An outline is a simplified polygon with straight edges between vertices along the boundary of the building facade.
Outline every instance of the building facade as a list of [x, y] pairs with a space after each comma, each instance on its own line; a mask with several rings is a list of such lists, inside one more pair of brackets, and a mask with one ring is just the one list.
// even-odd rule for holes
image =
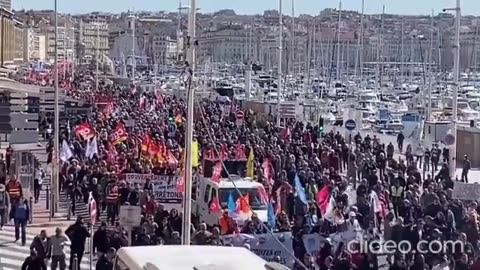
[[109, 55], [109, 28], [107, 22], [103, 20], [92, 18], [91, 20], [87, 20], [81, 19], [78, 24], [76, 47], [78, 52], [78, 59], [84, 59], [87, 61], [95, 59], [98, 51], [100, 59], [104, 55]]
[[2, 66], [14, 64], [18, 63], [23, 62], [23, 58], [24, 52], [23, 48], [24, 46], [24, 34], [23, 23], [20, 22], [13, 17], [13, 13], [6, 9], [0, 7], [0, 63]]
[[240, 26], [229, 25], [222, 28], [201, 33], [198, 39], [198, 51], [197, 56], [199, 61], [221, 62], [226, 63], [239, 64], [249, 60], [252, 61], [258, 58], [258, 54], [259, 40], [253, 32]]
[[0, 8], [3, 8], [10, 11], [11, 9], [12, 11], [12, 0], [0, 0]]

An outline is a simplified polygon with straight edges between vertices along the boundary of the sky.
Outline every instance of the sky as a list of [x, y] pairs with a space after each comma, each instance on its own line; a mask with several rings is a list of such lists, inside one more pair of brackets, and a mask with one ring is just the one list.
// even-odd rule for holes
[[[58, 11], [62, 13], [85, 13], [95, 11], [118, 13], [129, 10], [168, 11], [173, 11], [177, 9], [179, 4], [179, 0], [58, 0]], [[455, 0], [365, 0], [365, 13], [381, 13], [384, 4], [386, 13], [405, 14], [417, 15], [424, 14], [431, 14], [433, 8], [437, 14], [444, 8], [450, 8], [455, 6]], [[269, 9], [278, 9], [278, 0], [197, 0], [197, 6], [203, 14], [223, 9], [234, 9], [237, 14], [257, 14]], [[295, 14], [317, 14], [325, 8], [337, 8], [340, 0], [295, 0], [296, 5]], [[53, 9], [54, 0], [12, 0], [14, 9]], [[461, 0], [462, 13], [469, 15], [480, 15], [480, 0]], [[361, 10], [362, 0], [342, 0], [342, 9], [353, 10]], [[291, 14], [292, 0], [283, 0], [284, 9], [286, 14]], [[180, 0], [187, 6], [189, 0]]]

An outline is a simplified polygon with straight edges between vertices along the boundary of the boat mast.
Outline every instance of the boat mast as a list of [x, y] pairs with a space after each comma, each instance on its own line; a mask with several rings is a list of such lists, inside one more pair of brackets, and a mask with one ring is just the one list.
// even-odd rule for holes
[[[291, 75], [295, 74], [295, 0], [292, 0], [291, 5], [292, 3], [291, 10], [292, 14], [291, 31], [291, 40], [290, 59], [290, 63], [289, 68], [290, 66], [289, 72]], [[293, 92], [293, 87], [292, 90]]]
[[363, 40], [364, 24], [363, 19], [364, 21], [364, 6], [365, 0], [362, 0], [362, 7], [360, 19], [360, 33], [358, 37], [355, 61], [354, 75], [356, 78], [358, 74], [360, 77], [360, 88], [362, 84], [363, 86], [362, 69], [362, 63], [361, 58], [363, 54]]
[[427, 109], [426, 116], [426, 120], [430, 122], [430, 119], [432, 111], [432, 106], [431, 99], [433, 83], [433, 77], [432, 79], [433, 71], [432, 63], [433, 57], [433, 42], [434, 34], [433, 36], [434, 30], [434, 10], [432, 10], [431, 24], [430, 27], [430, 46], [428, 60], [429, 83], [428, 88]]
[[404, 70], [405, 58], [404, 45], [405, 47], [404, 40], [404, 27], [405, 19], [403, 16], [402, 20], [401, 29], [401, 52], [400, 71], [400, 85], [403, 91], [404, 75]]
[[277, 69], [278, 75], [277, 73], [278, 78], [277, 85], [277, 127], [280, 127], [280, 105], [281, 101], [282, 85], [282, 71], [283, 49], [283, 26], [282, 1], [284, 0], [280, 0], [278, 1], [279, 5], [279, 33], [278, 62]]
[[383, 34], [384, 20], [385, 6], [383, 6], [383, 8], [381, 18], [381, 24], [379, 33], [377, 41], [377, 49], [376, 78], [376, 85], [377, 95], [380, 91], [381, 83], [380, 85], [381, 77], [380, 67], [381, 57], [381, 52], [380, 48], [383, 42], [383, 38], [382, 36]]
[[339, 3], [338, 19], [337, 34], [337, 55], [336, 74], [336, 79], [339, 80], [340, 80], [340, 55], [341, 51], [340, 44], [340, 35], [341, 25], [342, 7], [342, 1], [340, 0]]

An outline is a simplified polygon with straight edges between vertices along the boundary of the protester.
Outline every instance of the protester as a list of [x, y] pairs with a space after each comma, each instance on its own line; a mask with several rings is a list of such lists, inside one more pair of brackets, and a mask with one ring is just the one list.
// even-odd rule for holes
[[42, 260], [45, 265], [51, 256], [51, 244], [50, 240], [47, 236], [47, 234], [45, 230], [41, 230], [40, 234], [35, 237], [32, 242], [30, 246], [30, 251], [31, 249], [32, 254], [35, 254], [35, 258], [40, 259]]
[[10, 201], [8, 193], [4, 184], [0, 184], [0, 230], [3, 230], [3, 226], [8, 223], [9, 219]]
[[[452, 197], [454, 179], [450, 179], [448, 160], [440, 159], [439, 145], [425, 146], [407, 142], [403, 133], [392, 139], [387, 143], [374, 134], [356, 133], [353, 139], [336, 131], [325, 132], [319, 125], [290, 119], [281, 121], [282, 128], [277, 127], [274, 119], [261, 119], [262, 115], [244, 110], [245, 120], [240, 126], [236, 122], [236, 112], [240, 110], [240, 104], [215, 102], [207, 99], [196, 101], [193, 144], [198, 146], [198, 158], [193, 165], [195, 172], [194, 183], [211, 174], [216, 162], [225, 165], [219, 178], [228, 178], [228, 173], [247, 177], [262, 184], [265, 190], [262, 203], [268, 207], [268, 220], [260, 220], [259, 215], [253, 214], [244, 222], [238, 224], [234, 213], [245, 204], [248, 210], [256, 202], [253, 198], [233, 200], [233, 209], [209, 199], [209, 205], [220, 217], [216, 225], [210, 226], [192, 218], [192, 243], [200, 245], [245, 245], [234, 243], [235, 237], [243, 237], [252, 251], [272, 234], [276, 235], [276, 245], [294, 254], [297, 260], [285, 255], [277, 260], [298, 270], [315, 267], [321, 269], [378, 269], [378, 257], [372, 250], [354, 252], [346, 247], [360, 234], [368, 240], [377, 239], [391, 240], [398, 244], [405, 239], [415, 246], [422, 240], [454, 240], [462, 238], [475, 251], [465, 257], [456, 250], [436, 253], [428, 252], [420, 256], [395, 253], [388, 256], [389, 269], [452, 269], [452, 265], [470, 265], [477, 261], [479, 233], [478, 203], [459, 201]], [[107, 215], [107, 220], [100, 220], [100, 229], [95, 233], [93, 241], [96, 250], [103, 262], [109, 260], [104, 253], [112, 248], [117, 250], [130, 242], [134, 245], [180, 244], [182, 217], [177, 211], [167, 210], [159, 200], [153, 178], [159, 176], [182, 176], [185, 144], [185, 121], [186, 105], [184, 101], [158, 89], [148, 92], [135, 88], [100, 84], [97, 92], [94, 87], [80, 86], [83, 79], [79, 75], [65, 91], [72, 97], [85, 99], [96, 105], [91, 116], [74, 116], [68, 120], [75, 132], [65, 131], [62, 138], [71, 152], [62, 162], [61, 178], [70, 195], [73, 208], [78, 203], [88, 203], [91, 196]], [[123, 205], [136, 205], [142, 208], [142, 218], [128, 240], [126, 230], [118, 224], [119, 208]], [[72, 260], [74, 253], [81, 259], [85, 240], [90, 234], [80, 222], [66, 230], [72, 241]], [[140, 182], [125, 176], [129, 174], [144, 176]], [[319, 239], [314, 249], [307, 244], [310, 238]], [[236, 167], [230, 166], [231, 161], [242, 161], [244, 165]], [[72, 232], [78, 232], [81, 237], [73, 237]], [[173, 182], [181, 191], [182, 184]]]
[[47, 270], [47, 267], [43, 259], [37, 256], [35, 252], [36, 251], [31, 251], [30, 254], [31, 255], [27, 257], [22, 265], [21, 270]]
[[41, 189], [42, 191], [43, 180], [45, 176], [45, 172], [44, 172], [43, 168], [38, 168], [35, 170], [34, 185], [34, 197], [35, 203], [38, 203]]
[[52, 270], [56, 270], [58, 265], [60, 270], [65, 270], [66, 268], [66, 257], [65, 250], [64, 250], [66, 246], [71, 244], [70, 239], [65, 235], [61, 229], [62, 228], [56, 228], [54, 237], [50, 237], [51, 262], [51, 268]]
[[67, 229], [65, 233], [71, 241], [70, 252], [70, 265], [69, 263], [70, 270], [72, 270], [74, 264], [73, 262], [75, 257], [77, 258], [78, 268], [80, 270], [80, 265], [84, 254], [85, 248], [85, 243], [87, 238], [91, 236], [89, 232], [84, 224], [83, 219], [79, 217], [76, 222]]
[[15, 241], [19, 241], [21, 237], [21, 244], [24, 245], [26, 244], [26, 230], [27, 224], [30, 218], [31, 213], [31, 209], [29, 207], [28, 202], [22, 195], [21, 197], [16, 199], [15, 203], [11, 203], [14, 205], [13, 209], [14, 213], [13, 215], [15, 227]]

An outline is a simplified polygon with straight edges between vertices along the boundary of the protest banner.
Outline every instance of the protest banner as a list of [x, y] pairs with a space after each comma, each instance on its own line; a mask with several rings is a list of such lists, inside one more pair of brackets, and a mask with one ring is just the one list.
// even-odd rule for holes
[[269, 234], [259, 234], [255, 235], [241, 234], [235, 234], [220, 236], [225, 245], [231, 245], [237, 247], [242, 247], [246, 244], [250, 245], [250, 250], [267, 261], [274, 261], [277, 256], [280, 260], [280, 263], [290, 268], [292, 268], [294, 264], [294, 259], [289, 254], [293, 254], [292, 241], [292, 236], [291, 232], [282, 232], [278, 233], [274, 233], [273, 236]]
[[[359, 241], [362, 237], [362, 233], [353, 231], [352, 230], [348, 230], [343, 232], [337, 232], [329, 235], [328, 240], [332, 246], [332, 249], [335, 250], [340, 247], [340, 244], [343, 244], [344, 249], [348, 243], [352, 241]], [[324, 245], [327, 241], [327, 238], [321, 235], [317, 234], [306, 234], [302, 236], [302, 237], [306, 252], [312, 256], [316, 256], [320, 250]]]
[[312, 256], [316, 256], [325, 243], [327, 239], [323, 236], [318, 234], [304, 234], [303, 237], [303, 242], [307, 253]]
[[149, 179], [153, 187], [153, 193], [157, 201], [167, 207], [165, 209], [174, 208], [178, 210], [181, 209], [183, 196], [183, 191], [178, 191], [177, 186], [178, 176], [157, 175], [147, 174], [128, 173], [124, 175], [127, 182], [141, 185], [142, 189], [147, 179]]
[[478, 199], [480, 196], [480, 184], [475, 184], [459, 182], [455, 182], [454, 185], [453, 192], [452, 194], [453, 198], [461, 200], [472, 201]]

